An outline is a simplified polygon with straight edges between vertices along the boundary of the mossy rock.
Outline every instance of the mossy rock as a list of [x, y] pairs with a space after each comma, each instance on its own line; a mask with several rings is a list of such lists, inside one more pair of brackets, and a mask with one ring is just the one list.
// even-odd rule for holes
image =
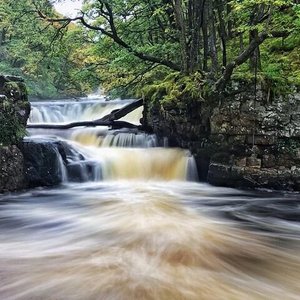
[[18, 143], [26, 134], [26, 129], [24, 125], [22, 123], [16, 112], [10, 109], [0, 109], [0, 122], [1, 126], [0, 137], [0, 146], [3, 145], [5, 146]]
[[0, 146], [6, 146], [16, 144], [26, 135], [26, 125], [30, 112], [30, 105], [27, 94], [26, 87], [21, 78], [0, 75], [0, 122], [1, 126], [0, 137]]
[[21, 101], [19, 100], [25, 101], [23, 100], [27, 101], [28, 100], [27, 96], [27, 92], [25, 84], [22, 82], [6, 82], [5, 84], [4, 82], [3, 90], [4, 94], [9, 98], [13, 99], [13, 101]]

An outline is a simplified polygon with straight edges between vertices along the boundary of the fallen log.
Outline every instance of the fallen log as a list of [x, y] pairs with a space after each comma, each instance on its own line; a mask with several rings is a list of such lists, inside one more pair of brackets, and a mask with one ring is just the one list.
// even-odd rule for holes
[[28, 123], [27, 128], [32, 129], [32, 128], [41, 129], [63, 129], [61, 130], [77, 127], [84, 127], [89, 126], [87, 127], [105, 126], [112, 127], [112, 129], [129, 128], [133, 128], [140, 129], [143, 127], [140, 125], [135, 125], [131, 123], [124, 121], [104, 121], [100, 120], [90, 121], [74, 122], [66, 124], [29, 124]]

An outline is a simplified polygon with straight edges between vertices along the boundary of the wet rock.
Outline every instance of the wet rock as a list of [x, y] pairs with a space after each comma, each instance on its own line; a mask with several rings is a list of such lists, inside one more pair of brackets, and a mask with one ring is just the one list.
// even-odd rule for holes
[[262, 135], [258, 136], [259, 135], [254, 135], [254, 137], [250, 135], [251, 136], [247, 136], [247, 142], [248, 144], [261, 145], [272, 145], [276, 144], [277, 140], [277, 137], [273, 135], [271, 136], [266, 135]]
[[68, 177], [70, 181], [75, 182], [84, 182], [88, 179], [86, 174], [86, 170], [83, 170], [84, 166], [79, 162], [73, 162], [75, 163], [70, 163], [67, 167]]
[[255, 183], [252, 181], [244, 177], [245, 172], [245, 168], [237, 167], [233, 167], [229, 165], [220, 164], [216, 163], [211, 163], [209, 166], [207, 181], [211, 184], [218, 186], [222, 186], [233, 187], [231, 186], [239, 187], [243, 187], [248, 186], [255, 187]]
[[247, 165], [247, 158], [245, 157], [243, 158], [236, 158], [235, 161], [235, 165], [239, 167], [246, 167]]
[[15, 145], [11, 145], [13, 146], [0, 147], [0, 193], [11, 191], [20, 190], [26, 187], [24, 176], [23, 167], [24, 160], [21, 151]]
[[30, 104], [28, 100], [27, 90], [22, 78], [14, 76], [0, 75], [0, 111], [9, 111], [10, 115], [16, 114], [20, 121], [25, 128], [30, 112]]
[[2, 103], [8, 100], [8, 97], [7, 99], [6, 95], [1, 94], [0, 97], [0, 103]]
[[265, 168], [272, 168], [276, 167], [276, 160], [275, 155], [269, 154], [265, 154], [267, 155], [263, 155], [262, 162], [262, 167]]
[[63, 166], [63, 162], [60, 153], [59, 153], [57, 145], [51, 141], [34, 140], [26, 139], [20, 144], [20, 148], [23, 154], [24, 158], [24, 171], [27, 184], [29, 187], [48, 186], [52, 186], [60, 184], [62, 182], [64, 174]]
[[214, 185], [223, 186], [231, 186], [243, 188], [247, 187], [258, 188], [270, 188], [280, 190], [298, 190], [300, 181], [300, 171], [294, 170], [294, 171], [287, 169], [283, 168], [279, 170], [274, 168], [267, 169], [263, 169], [248, 167], [240, 167], [234, 166], [215, 163], [211, 163], [209, 167], [208, 176], [208, 182]]
[[256, 168], [260, 169], [261, 167], [261, 159], [257, 158], [258, 157], [254, 154], [251, 155], [251, 156], [246, 159], [247, 165], [249, 167]]
[[227, 140], [229, 144], [244, 144], [246, 136], [246, 135], [241, 134], [243, 135], [238, 135], [228, 136]]
[[226, 165], [219, 164], [215, 163], [212, 163], [209, 165], [208, 176], [207, 178], [209, 183], [216, 185], [225, 186], [229, 186], [232, 184], [232, 180], [236, 180], [236, 178], [229, 177], [228, 175], [231, 174], [230, 166]]
[[295, 154], [296, 158], [300, 160], [300, 148], [295, 150]]
[[86, 160], [86, 161], [81, 160], [81, 161], [74, 162], [68, 163], [66, 167], [67, 167], [68, 179], [71, 182], [85, 182], [91, 180], [100, 180], [103, 178], [102, 175], [101, 167], [96, 163], [95, 162]]

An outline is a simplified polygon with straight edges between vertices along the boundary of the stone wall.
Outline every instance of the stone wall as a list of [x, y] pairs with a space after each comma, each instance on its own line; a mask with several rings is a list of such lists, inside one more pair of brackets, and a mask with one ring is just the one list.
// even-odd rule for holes
[[26, 89], [22, 79], [18, 77], [0, 75], [0, 132], [0, 193], [9, 191], [18, 190], [26, 187], [24, 176], [24, 159], [22, 153], [17, 145], [21, 140], [25, 133], [27, 119], [28, 119], [30, 111], [30, 105], [28, 101]]
[[[275, 96], [271, 97], [259, 88], [256, 98], [253, 88], [236, 86], [231, 95], [221, 100], [216, 98], [205, 101], [187, 101], [177, 104], [169, 104], [151, 103], [147, 101], [145, 120], [155, 133], [169, 137], [171, 145], [190, 149], [196, 159], [201, 179], [216, 185], [239, 187], [260, 187], [267, 188], [300, 190], [300, 94], [295, 94], [284, 97]], [[237, 92], [242, 89], [247, 91]]]

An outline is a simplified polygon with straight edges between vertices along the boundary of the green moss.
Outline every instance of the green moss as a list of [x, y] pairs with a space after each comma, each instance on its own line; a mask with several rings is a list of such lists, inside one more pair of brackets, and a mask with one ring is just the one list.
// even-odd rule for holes
[[26, 134], [26, 130], [14, 109], [9, 103], [10, 102], [6, 101], [0, 104], [0, 122], [1, 126], [0, 135], [0, 146], [5, 146], [18, 143]]
[[143, 90], [143, 95], [153, 103], [156, 102], [160, 102], [163, 106], [167, 105], [168, 106], [172, 104], [172, 103], [176, 104], [179, 102], [183, 102], [187, 103], [197, 101], [203, 102], [207, 94], [210, 90], [199, 72], [189, 76], [185, 76], [177, 72], [173, 72], [165, 78], [165, 79], [147, 86]]

